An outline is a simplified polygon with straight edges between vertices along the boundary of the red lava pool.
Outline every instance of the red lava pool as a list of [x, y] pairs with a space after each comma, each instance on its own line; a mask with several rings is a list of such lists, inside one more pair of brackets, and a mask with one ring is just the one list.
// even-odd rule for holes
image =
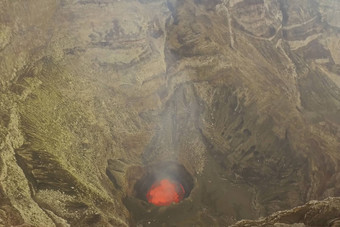
[[172, 204], [173, 203], [177, 203], [181, 201], [184, 197], [185, 193], [185, 191], [183, 187], [180, 183], [173, 181], [169, 179], [162, 179], [162, 180], [155, 182], [150, 188], [146, 195], [148, 202], [153, 204], [157, 206], [168, 206]]

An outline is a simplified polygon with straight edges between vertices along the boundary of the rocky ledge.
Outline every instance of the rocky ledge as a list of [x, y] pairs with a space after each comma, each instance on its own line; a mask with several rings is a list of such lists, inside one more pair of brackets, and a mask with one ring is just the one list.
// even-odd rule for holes
[[284, 227], [292, 226], [295, 227], [318, 226], [323, 226], [336, 227], [340, 226], [340, 219], [339, 215], [340, 211], [340, 198], [332, 197], [322, 201], [311, 201], [304, 205], [296, 207], [290, 210], [282, 211], [277, 212], [265, 218], [260, 219], [255, 221], [253, 220], [243, 220], [238, 222], [230, 226], [233, 227], [267, 226]]

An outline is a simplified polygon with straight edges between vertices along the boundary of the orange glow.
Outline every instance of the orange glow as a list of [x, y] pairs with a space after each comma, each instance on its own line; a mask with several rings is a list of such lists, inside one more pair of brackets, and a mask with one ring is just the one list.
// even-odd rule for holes
[[149, 203], [151, 203], [157, 206], [168, 206], [172, 204], [173, 203], [177, 203], [183, 199], [185, 193], [184, 189], [182, 185], [176, 182], [171, 181], [167, 179], [164, 179], [160, 181], [153, 184], [149, 190], [146, 196]]

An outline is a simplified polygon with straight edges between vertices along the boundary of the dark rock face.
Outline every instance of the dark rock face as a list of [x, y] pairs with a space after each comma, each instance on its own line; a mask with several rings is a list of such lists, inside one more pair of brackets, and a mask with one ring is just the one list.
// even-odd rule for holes
[[[144, 226], [185, 226], [196, 225], [226, 226], [242, 219], [253, 219], [286, 209], [258, 221], [240, 221], [235, 226], [283, 226], [296, 223], [300, 226], [336, 225], [340, 206], [337, 198], [307, 203], [308, 201], [340, 196], [340, 29], [340, 3], [335, 0], [314, 1], [258, 0], [191, 1], [159, 0], [36, 1], [2, 0], [0, 7], [0, 226]], [[156, 208], [135, 197], [134, 185], [143, 177], [145, 167], [168, 161], [182, 164], [194, 179], [194, 186], [189, 196], [180, 203], [166, 208]]]

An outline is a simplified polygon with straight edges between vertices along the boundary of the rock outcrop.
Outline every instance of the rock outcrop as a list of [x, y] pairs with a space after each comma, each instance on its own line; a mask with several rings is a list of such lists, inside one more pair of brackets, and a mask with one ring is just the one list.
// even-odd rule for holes
[[316, 226], [324, 226], [335, 227], [340, 225], [340, 219], [339, 215], [340, 211], [340, 202], [339, 198], [328, 198], [327, 200], [321, 201], [311, 201], [304, 205], [296, 207], [290, 210], [276, 212], [268, 217], [260, 219], [255, 221], [249, 220], [242, 220], [231, 226], [233, 227], [244, 226], [244, 227], [249, 226], [271, 226], [280, 227], [291, 226], [295, 227]]
[[[294, 1], [280, 0], [123, 0], [26, 0], [1, 0], [0, 8], [0, 226], [182, 226], [197, 225], [226, 226], [236, 223], [235, 226], [283, 226], [294, 223], [298, 226], [336, 225], [339, 208], [340, 182], [340, 2], [336, 0], [317, 1], [313, 0]], [[134, 197], [134, 183], [144, 175], [146, 166], [173, 160], [184, 166], [194, 179], [194, 186], [189, 197], [178, 204], [165, 208], [157, 208]], [[242, 219], [255, 219], [273, 214], [258, 221], [238, 221]], [[328, 199], [320, 202], [308, 201]]]

